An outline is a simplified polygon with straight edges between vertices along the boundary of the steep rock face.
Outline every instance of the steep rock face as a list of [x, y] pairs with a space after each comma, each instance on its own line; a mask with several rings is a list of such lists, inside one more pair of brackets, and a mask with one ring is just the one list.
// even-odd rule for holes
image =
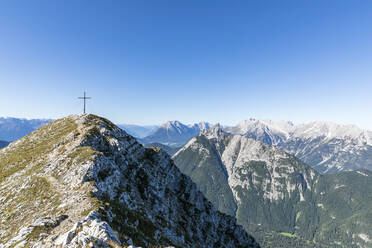
[[295, 125], [290, 122], [276, 122], [268, 120], [258, 120], [252, 119], [241, 122], [235, 127], [226, 128], [226, 131], [235, 134], [239, 134], [265, 143], [270, 145], [274, 145], [296, 156], [306, 163], [310, 165], [319, 172], [324, 173], [334, 173], [342, 171], [356, 170], [365, 168], [372, 169], [372, 132], [361, 129], [353, 125], [340, 125], [332, 123], [318, 121], [305, 124], [301, 124]]
[[[238, 135], [233, 136], [226, 133], [219, 127], [215, 127], [191, 140], [173, 156], [176, 165], [196, 182], [199, 188], [217, 207], [221, 211], [236, 217], [239, 223], [252, 232], [259, 238], [261, 231], [269, 232], [270, 230], [294, 234], [299, 238], [315, 241], [318, 248], [323, 244], [334, 247], [352, 247], [360, 243], [364, 247], [371, 247], [372, 243], [362, 241], [359, 237], [371, 237], [372, 233], [361, 231], [366, 225], [372, 228], [371, 224], [366, 220], [371, 213], [368, 206], [371, 202], [372, 198], [368, 191], [372, 189], [370, 182], [369, 172], [358, 171], [335, 175], [322, 176], [295, 157], [275, 147]], [[362, 193], [367, 193], [365, 199], [359, 194], [350, 194], [356, 188], [360, 189]], [[364, 216], [365, 220], [357, 218], [352, 221], [346, 221], [353, 216]], [[365, 175], [362, 181], [357, 182], [351, 178], [361, 178], [361, 173]], [[344, 183], [335, 183], [340, 180]], [[358, 201], [360, 209], [356, 206]]]
[[92, 115], [72, 116], [52, 122], [0, 151], [0, 247], [79, 247], [88, 245], [95, 247], [119, 247], [133, 244], [137, 246], [216, 247], [258, 247], [254, 239], [245, 232], [241, 226], [236, 225], [235, 219], [216, 211], [212, 205], [197, 189], [196, 185], [186, 176], [180, 172], [166, 153], [159, 150], [146, 149], [133, 138], [107, 120]]
[[[208, 132], [194, 138], [173, 156], [175, 163], [184, 173], [189, 175], [199, 185], [202, 192], [222, 211], [231, 215], [236, 215], [239, 222], [248, 229], [250, 224], [261, 225], [274, 230], [287, 226], [292, 226], [296, 214], [295, 207], [288, 203], [299, 202], [310, 196], [307, 191], [312, 187], [318, 176], [313, 170], [291, 155], [276, 148], [254, 140], [237, 135], [233, 136], [227, 134], [218, 127], [214, 127]], [[287, 232], [294, 232], [294, 229], [286, 229]], [[280, 219], [280, 226], [276, 221]]]
[[208, 132], [206, 132], [193, 138], [173, 156], [176, 164], [182, 172], [190, 176], [200, 189], [206, 196], [210, 200], [217, 206], [220, 211], [234, 216], [237, 208], [234, 198], [232, 189], [229, 187], [228, 180], [228, 172], [221, 159], [221, 155], [225, 149], [226, 145], [230, 139], [230, 136], [226, 135], [216, 135], [216, 142], [210, 140], [209, 134], [213, 135], [213, 132], [220, 132], [220, 129], [213, 128]]

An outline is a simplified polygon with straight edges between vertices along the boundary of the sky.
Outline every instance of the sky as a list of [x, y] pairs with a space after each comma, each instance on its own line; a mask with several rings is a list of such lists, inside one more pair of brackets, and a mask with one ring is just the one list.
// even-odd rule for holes
[[205, 0], [159, 0], [155, 1], [129, 0], [88, 1], [76, 0], [2, 0], [0, 4], [0, 116], [32, 118], [58, 118], [71, 114], [82, 113], [82, 102], [77, 99], [85, 90], [92, 99], [88, 101], [87, 111], [108, 118], [116, 123], [138, 124], [142, 125], [163, 123], [169, 120], [178, 120], [185, 123], [204, 121], [232, 125], [249, 118], [280, 120], [290, 120], [296, 123], [318, 120], [357, 125], [372, 130], [372, 1], [316, 0], [211, 1]]

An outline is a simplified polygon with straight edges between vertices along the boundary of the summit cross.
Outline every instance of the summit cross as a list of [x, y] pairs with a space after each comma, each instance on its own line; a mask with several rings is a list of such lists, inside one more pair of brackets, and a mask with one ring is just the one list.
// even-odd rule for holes
[[86, 101], [87, 99], [91, 99], [91, 97], [87, 97], [86, 94], [86, 92], [84, 92], [84, 96], [82, 97], [78, 97], [78, 99], [83, 99], [84, 101], [84, 103], [83, 114], [87, 113], [86, 112]]

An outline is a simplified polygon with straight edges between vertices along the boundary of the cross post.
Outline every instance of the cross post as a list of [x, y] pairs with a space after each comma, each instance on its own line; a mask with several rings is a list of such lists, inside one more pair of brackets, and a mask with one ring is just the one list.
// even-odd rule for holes
[[84, 92], [84, 96], [82, 97], [78, 97], [78, 99], [83, 99], [84, 103], [83, 114], [87, 113], [86, 112], [86, 101], [87, 99], [91, 99], [91, 97], [87, 97], [86, 94], [86, 92]]

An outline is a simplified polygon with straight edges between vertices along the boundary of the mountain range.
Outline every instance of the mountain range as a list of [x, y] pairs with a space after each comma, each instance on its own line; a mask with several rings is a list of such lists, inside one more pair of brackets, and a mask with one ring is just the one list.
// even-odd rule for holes
[[159, 127], [154, 133], [148, 136], [141, 139], [139, 141], [145, 144], [152, 143], [161, 143], [168, 146], [173, 147], [180, 147], [184, 145], [187, 141], [199, 134], [201, 130], [206, 130], [210, 128], [210, 123], [203, 122], [191, 125], [185, 125], [178, 121], [169, 121]]
[[131, 136], [106, 119], [93, 115], [74, 115], [53, 121], [0, 150], [0, 248], [41, 247], [126, 247], [132, 245], [146, 247], [259, 247], [253, 238], [244, 231], [243, 227], [236, 224], [235, 218], [219, 212], [203, 195], [189, 177], [181, 173], [167, 154], [160, 149], [154, 148], [145, 148]]
[[[368, 169], [372, 170], [372, 132], [370, 131], [361, 129], [354, 125], [343, 125], [327, 122], [316, 121], [305, 124], [296, 124], [286, 121], [278, 121], [250, 119], [241, 122], [235, 126], [222, 128], [228, 133], [240, 135], [260, 141], [270, 145], [275, 146], [297, 157], [321, 173], [336, 173], [342, 171], [348, 171], [360, 169]], [[172, 154], [203, 130], [209, 129], [211, 125], [206, 122], [188, 125], [183, 124], [178, 121], [169, 121], [160, 126], [152, 125], [147, 126], [131, 125], [124, 124], [118, 126], [130, 134], [136, 137], [138, 141], [148, 147], [155, 146], [160, 146]], [[51, 120], [36, 119], [31, 120], [12, 118], [0, 118], [0, 140], [9, 141], [13, 141], [27, 134]]]
[[[255, 236], [263, 247], [288, 247], [288, 240], [289, 236], [295, 244], [290, 247], [372, 247], [372, 172], [364, 169], [358, 169], [352, 172], [322, 175], [299, 159], [275, 146], [271, 146], [257, 140], [240, 135], [232, 135], [226, 132], [219, 126], [215, 126], [208, 131], [202, 133], [192, 139], [172, 157], [180, 170], [191, 178], [210, 201], [222, 212], [236, 217], [239, 223]], [[280, 139], [276, 136], [269, 139], [276, 142]]]
[[370, 131], [361, 129], [354, 125], [341, 125], [333, 123], [316, 121], [305, 124], [299, 124], [295, 125], [290, 122], [276, 122], [268, 120], [259, 120], [252, 119], [241, 122], [237, 126], [224, 129], [228, 132], [241, 135], [258, 140], [267, 144], [276, 146], [283, 150], [292, 154], [299, 158], [306, 163], [310, 165], [320, 173], [334, 173], [342, 171], [348, 171], [360, 169], [368, 169], [372, 170], [372, 132]]
[[25, 119], [13, 118], [9, 117], [7, 118], [0, 117], [0, 140], [9, 141], [13, 141], [18, 139], [28, 134], [38, 128], [42, 126], [51, 121], [50, 119]]
[[[242, 122], [235, 126], [222, 128], [228, 133], [240, 135], [260, 141], [270, 145], [275, 146], [299, 158], [307, 164], [312, 166], [316, 170], [321, 173], [335, 173], [343, 171], [350, 171], [360, 169], [368, 169], [372, 170], [372, 132], [367, 130], [361, 129], [354, 125], [342, 125], [329, 122], [324, 122], [316, 121], [305, 124], [293, 124], [293, 122], [250, 119]], [[174, 148], [182, 147], [188, 140], [199, 134], [201, 130], [210, 128], [210, 124], [205, 123], [190, 125], [185, 125], [177, 121], [172, 121], [164, 124], [149, 136], [139, 139], [144, 144], [157, 143]]]

